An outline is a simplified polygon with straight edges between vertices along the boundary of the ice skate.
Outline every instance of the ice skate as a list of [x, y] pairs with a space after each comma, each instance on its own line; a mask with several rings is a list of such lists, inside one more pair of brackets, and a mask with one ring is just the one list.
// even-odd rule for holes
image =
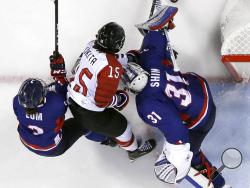
[[107, 138], [107, 139], [101, 142], [101, 145], [104, 145], [112, 147], [116, 147], [117, 145], [117, 141], [116, 143], [115, 139], [111, 138]]
[[134, 25], [139, 29], [140, 33], [142, 30], [159, 30], [163, 29], [165, 25], [171, 21], [176, 13], [177, 13], [178, 9], [177, 7], [167, 6], [161, 6], [156, 12], [156, 13], [151, 16], [146, 22], [140, 24]]
[[154, 139], [150, 139], [148, 140], [137, 149], [134, 151], [128, 151], [128, 156], [131, 161], [132, 162], [138, 158], [144, 155], [149, 153], [155, 148], [156, 144], [155, 140]]
[[223, 177], [221, 173], [218, 173], [216, 167], [212, 166], [212, 165], [201, 151], [200, 151], [198, 155], [194, 156], [192, 160], [192, 167], [198, 171], [194, 176], [197, 176], [202, 175], [206, 177], [209, 181], [208, 186], [212, 183], [214, 188], [222, 188], [226, 187], [224, 178]]

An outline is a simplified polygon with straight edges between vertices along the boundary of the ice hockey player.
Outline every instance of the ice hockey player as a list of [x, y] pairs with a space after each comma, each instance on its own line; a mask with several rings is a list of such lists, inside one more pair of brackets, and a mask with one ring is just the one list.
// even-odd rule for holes
[[91, 132], [91, 131], [84, 129], [75, 122], [74, 118], [65, 119], [65, 114], [67, 110], [66, 96], [68, 83], [66, 77], [65, 65], [63, 57], [59, 54], [50, 56], [51, 76], [54, 78], [55, 82], [47, 86], [41, 79], [30, 78], [24, 81], [21, 86], [18, 93], [13, 100], [13, 108], [16, 116], [19, 123], [18, 130], [21, 142], [31, 151], [39, 155], [51, 157], [61, 155], [68, 149], [84, 134], [87, 138], [93, 141], [106, 143], [112, 143], [109, 138], [103, 135]]
[[118, 90], [118, 86], [123, 70], [122, 66], [115, 57], [115, 54], [119, 52], [123, 46], [125, 39], [125, 33], [123, 28], [115, 22], [110, 22], [101, 27], [98, 32], [95, 39], [87, 44], [84, 49], [75, 68], [74, 80], [70, 82], [68, 89], [69, 103], [71, 111], [78, 124], [79, 124], [84, 128], [104, 135], [115, 139], [118, 145], [122, 148], [128, 151], [129, 160], [134, 160], [139, 157], [148, 153], [155, 147], [155, 142], [152, 138], [139, 145], [131, 129], [131, 125], [123, 115], [119, 111], [123, 109], [127, 104], [129, 100], [128, 94], [122, 90]]
[[[137, 64], [133, 63], [129, 63], [123, 80], [126, 82], [127, 86], [133, 93], [137, 93], [136, 98], [136, 103], [138, 114], [144, 122], [159, 129], [164, 135], [166, 139], [162, 152], [157, 160], [155, 164], [155, 173], [157, 178], [167, 183], [176, 183], [185, 178], [188, 173], [191, 166], [200, 172], [196, 175], [202, 174], [210, 180], [215, 188], [223, 187], [225, 183], [224, 179], [221, 174], [217, 173], [216, 168], [210, 163], [201, 150], [201, 144], [208, 133], [213, 126], [216, 115], [216, 108], [207, 81], [202, 77], [194, 73], [183, 73], [174, 70], [173, 63], [170, 53], [171, 48], [167, 47], [168, 42], [164, 30], [174, 29], [173, 18], [178, 9], [175, 7], [165, 6], [154, 14], [149, 20], [142, 24], [137, 25], [138, 29], [144, 33], [144, 38], [140, 51], [131, 51], [127, 53], [133, 54]], [[144, 76], [149, 75], [147, 80]]]

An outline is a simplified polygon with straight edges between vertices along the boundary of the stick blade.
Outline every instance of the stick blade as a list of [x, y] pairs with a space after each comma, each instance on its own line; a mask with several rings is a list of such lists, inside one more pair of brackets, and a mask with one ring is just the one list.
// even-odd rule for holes
[[192, 167], [191, 167], [189, 172], [187, 176], [186, 175], [186, 180], [191, 183], [194, 187], [199, 188], [214, 188], [213, 184], [211, 182], [209, 186], [208, 187], [209, 181], [206, 177], [201, 174], [200, 174], [196, 176], [194, 175], [199, 172], [198, 171]]

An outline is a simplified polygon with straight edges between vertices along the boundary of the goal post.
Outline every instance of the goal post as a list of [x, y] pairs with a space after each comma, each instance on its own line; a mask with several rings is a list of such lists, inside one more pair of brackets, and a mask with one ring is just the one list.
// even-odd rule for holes
[[250, 62], [250, 0], [227, 0], [221, 18], [221, 37], [222, 41], [221, 54], [221, 60], [235, 80], [235, 81], [240, 82], [244, 80], [250, 78]]

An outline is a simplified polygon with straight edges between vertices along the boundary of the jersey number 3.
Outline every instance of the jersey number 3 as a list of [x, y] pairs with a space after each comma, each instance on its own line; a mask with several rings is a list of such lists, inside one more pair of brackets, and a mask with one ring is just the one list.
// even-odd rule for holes
[[29, 125], [28, 128], [32, 130], [32, 134], [38, 136], [36, 135], [40, 135], [44, 133], [43, 129], [39, 127], [33, 125]]

